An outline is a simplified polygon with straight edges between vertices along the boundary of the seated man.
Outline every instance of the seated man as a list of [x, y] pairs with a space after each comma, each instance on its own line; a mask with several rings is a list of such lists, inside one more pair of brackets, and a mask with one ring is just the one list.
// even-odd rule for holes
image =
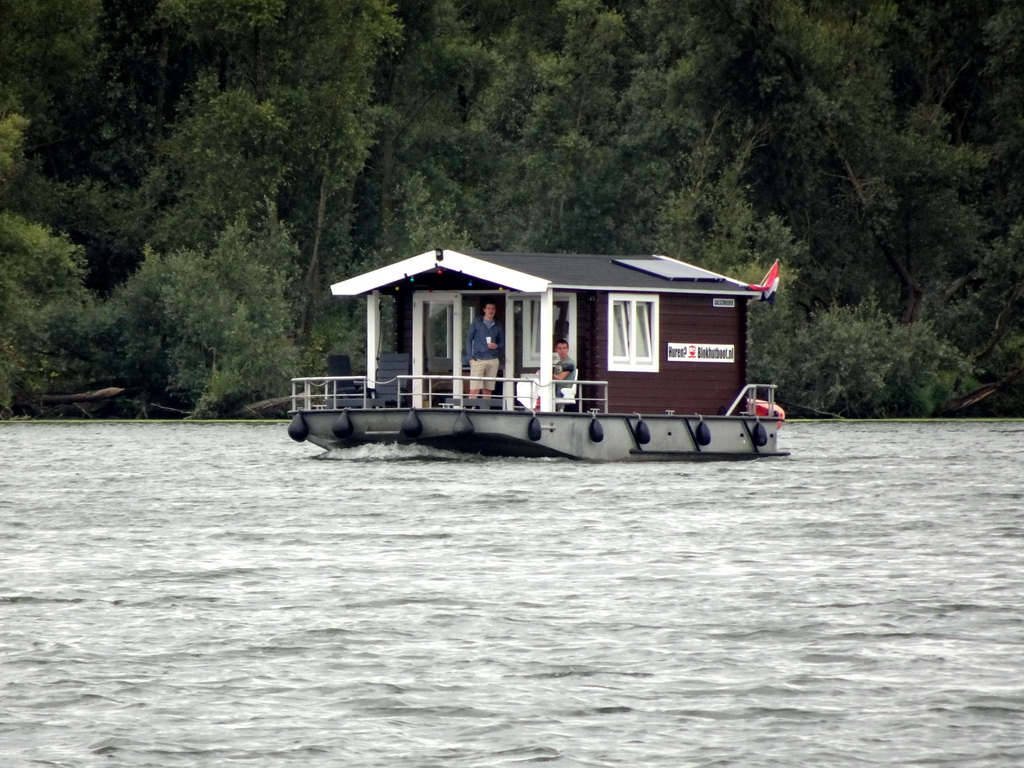
[[[555, 353], [552, 372], [552, 380], [555, 385], [555, 399], [563, 397], [571, 393], [571, 388], [576, 379], [576, 362], [568, 356], [568, 342], [564, 339], [559, 339], [555, 346]], [[527, 408], [539, 408], [539, 397], [536, 397], [536, 403], [532, 403], [536, 390], [536, 382], [523, 381], [516, 384], [516, 395], [520, 403]], [[565, 382], [560, 387], [559, 382]], [[536, 373], [539, 377], [540, 370]]]
[[564, 397], [563, 392], [576, 380], [576, 364], [574, 360], [568, 356], [568, 342], [564, 339], [559, 339], [555, 346], [555, 352], [558, 358], [554, 365], [553, 369], [552, 378], [557, 381], [567, 382], [567, 387], [562, 387], [556, 386], [556, 397]]

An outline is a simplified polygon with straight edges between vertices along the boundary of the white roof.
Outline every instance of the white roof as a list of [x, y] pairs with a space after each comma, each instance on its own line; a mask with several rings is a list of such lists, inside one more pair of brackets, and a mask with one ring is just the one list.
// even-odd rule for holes
[[448, 249], [436, 249], [331, 285], [332, 294], [338, 296], [353, 296], [365, 294], [403, 279], [442, 267], [447, 271], [459, 272], [525, 293], [541, 293], [546, 291], [551, 284], [549, 280], [495, 264], [479, 258]]

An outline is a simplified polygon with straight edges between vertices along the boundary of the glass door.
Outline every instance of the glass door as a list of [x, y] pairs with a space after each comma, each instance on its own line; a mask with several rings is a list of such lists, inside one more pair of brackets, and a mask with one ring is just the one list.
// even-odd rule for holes
[[[438, 406], [438, 401], [453, 394], [453, 382], [449, 379], [427, 379], [418, 377], [433, 376], [451, 377], [462, 369], [457, 360], [462, 356], [461, 343], [456, 334], [456, 329], [460, 327], [462, 310], [460, 294], [443, 292], [415, 293], [413, 300], [413, 374], [418, 378], [414, 381], [413, 394], [419, 396], [418, 403], [420, 407]], [[428, 392], [433, 396], [428, 403]]]

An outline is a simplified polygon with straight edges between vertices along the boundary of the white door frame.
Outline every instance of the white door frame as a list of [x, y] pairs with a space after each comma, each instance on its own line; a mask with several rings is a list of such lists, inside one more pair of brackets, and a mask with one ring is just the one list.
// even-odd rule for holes
[[[451, 333], [452, 369], [455, 376], [461, 375], [462, 367], [462, 352], [463, 340], [461, 336], [462, 305], [463, 293], [448, 291], [418, 291], [413, 294], [412, 310], [413, 314], [412, 331], [412, 374], [417, 377], [426, 375], [424, 354], [426, 341], [423, 314], [424, 306], [430, 303], [447, 304], [451, 307], [452, 317]], [[422, 395], [424, 391], [423, 380], [418, 378], [413, 381], [413, 395]], [[462, 391], [461, 382], [455, 381], [453, 385], [453, 395], [461, 397]]]

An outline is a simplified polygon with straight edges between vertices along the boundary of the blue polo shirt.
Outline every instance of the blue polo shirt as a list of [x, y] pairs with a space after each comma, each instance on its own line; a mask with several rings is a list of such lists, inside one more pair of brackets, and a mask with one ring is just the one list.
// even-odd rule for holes
[[[466, 353], [469, 359], [487, 360], [492, 359], [498, 359], [503, 355], [504, 339], [504, 332], [501, 323], [495, 320], [488, 324], [481, 315], [474, 319], [469, 328], [466, 340]], [[492, 343], [497, 344], [498, 349], [488, 349], [486, 339], [490, 335]]]

